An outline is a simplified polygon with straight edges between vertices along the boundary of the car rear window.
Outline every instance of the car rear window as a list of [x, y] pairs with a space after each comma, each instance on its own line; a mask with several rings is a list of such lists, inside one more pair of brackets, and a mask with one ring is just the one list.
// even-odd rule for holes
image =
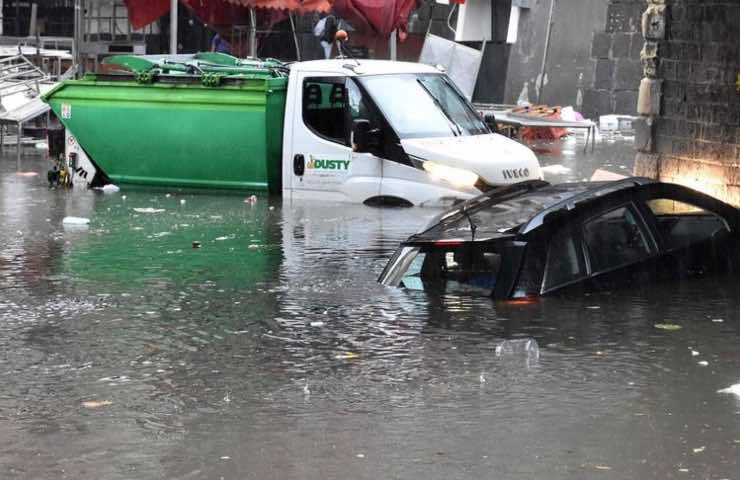
[[493, 245], [469, 242], [455, 245], [436, 245], [423, 247], [418, 250], [412, 258], [406, 258], [403, 262], [399, 262], [399, 268], [405, 268], [404, 272], [398, 276], [400, 286], [410, 289], [443, 291], [447, 293], [467, 293], [489, 295], [493, 293], [499, 273], [502, 260], [500, 251]]

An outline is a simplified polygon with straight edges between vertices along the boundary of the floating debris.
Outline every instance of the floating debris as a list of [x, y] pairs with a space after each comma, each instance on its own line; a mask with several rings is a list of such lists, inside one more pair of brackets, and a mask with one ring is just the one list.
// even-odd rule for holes
[[97, 190], [107, 194], [114, 193], [116, 193], [120, 191], [119, 187], [113, 184], [107, 184], [102, 187], [98, 187], [94, 189]]
[[71, 216], [63, 218], [62, 224], [66, 226], [82, 226], [89, 225], [90, 219], [82, 217], [76, 217]]
[[195, 249], [201, 248], [201, 246], [202, 246], [200, 241], [193, 241], [192, 244], [192, 248]]
[[724, 389], [718, 390], [717, 393], [729, 394], [733, 394], [739, 396], [740, 396], [740, 383], [738, 383]]
[[366, 458], [365, 457], [365, 455], [361, 453], [356, 454], [356, 457], [362, 459]]
[[22, 177], [34, 177], [38, 175], [38, 173], [36, 172], [32, 172], [28, 171], [30, 172], [17, 172], [16, 175]]
[[322, 327], [326, 324], [322, 321], [313, 321], [308, 324], [312, 327]]
[[180, 204], [182, 205], [186, 204], [186, 200], [184, 199], [180, 199]]
[[711, 320], [713, 321], [711, 322], [716, 323], [722, 323], [725, 321], [721, 318], [716, 318]]
[[682, 326], [675, 324], [666, 323], [663, 323], [659, 324], [655, 324], [654, 327], [660, 329], [668, 331], [676, 331], [682, 329]]
[[249, 204], [256, 204], [258, 200], [256, 196], [257, 195], [251, 195], [244, 200], [244, 203]]
[[92, 400], [90, 401], [86, 401], [82, 402], [82, 406], [85, 408], [93, 409], [111, 405], [114, 403], [108, 400], [98, 401]]
[[346, 352], [335, 355], [334, 359], [354, 359], [359, 357], [359, 354], [351, 352]]
[[702, 361], [698, 361], [697, 364], [704, 367], [709, 365], [709, 362], [705, 360], [700, 360]]
[[160, 213], [165, 211], [165, 209], [162, 209], [150, 207], [146, 207], [144, 208], [133, 208], [134, 211], [140, 213]]
[[693, 448], [693, 453], [695, 453], [695, 454], [704, 452], [704, 451], [706, 447], [704, 446], [700, 446], [702, 447]]
[[697, 351], [692, 349], [691, 351], [691, 355], [694, 356], [699, 356], [700, 354], [701, 353]]

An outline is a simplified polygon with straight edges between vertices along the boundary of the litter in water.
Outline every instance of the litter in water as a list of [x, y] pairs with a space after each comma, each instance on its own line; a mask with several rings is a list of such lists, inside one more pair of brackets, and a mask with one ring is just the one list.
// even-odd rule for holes
[[104, 193], [116, 193], [120, 191], [119, 187], [113, 184], [107, 184], [102, 187], [99, 187], [95, 189], [101, 191]]
[[700, 354], [701, 353], [695, 350], [691, 350], [692, 357], [693, 356], [699, 356]]
[[161, 209], [149, 207], [144, 207], [146, 208], [133, 208], [134, 211], [140, 213], [160, 213], [165, 211], [165, 209]]
[[676, 331], [682, 329], [682, 326], [675, 324], [671, 324], [665, 323], [663, 324], [655, 324], [654, 326], [655, 328], [664, 330], [669, 331]]
[[524, 339], [515, 339], [505, 340], [495, 347], [495, 352], [496, 356], [511, 356], [520, 355], [525, 356], [529, 359], [539, 359], [539, 347], [536, 340], [529, 338]]
[[354, 359], [359, 357], [360, 356], [356, 353], [350, 352], [345, 352], [334, 356], [335, 359]]
[[715, 323], [723, 323], [724, 321], [724, 320], [720, 318], [715, 318], [717, 319], [712, 319], [712, 322]]
[[187, 202], [186, 201], [185, 199], [180, 199], [180, 204], [183, 205]]
[[192, 248], [196, 249], [201, 248], [201, 242], [197, 241], [193, 241], [192, 244]]
[[249, 204], [253, 204], [257, 203], [258, 198], [254, 195], [250, 195], [252, 196], [246, 198], [243, 202]]
[[308, 324], [312, 327], [320, 327], [324, 326], [325, 323], [322, 321], [313, 321]]
[[717, 391], [717, 393], [729, 394], [733, 394], [740, 397], [740, 383], [737, 383], [727, 388], [723, 389]]
[[707, 366], [709, 365], [708, 361], [702, 360], [703, 361], [699, 361], [696, 363], [700, 366]]
[[76, 217], [70, 216], [63, 219], [62, 224], [68, 226], [82, 226], [87, 225], [91, 222], [88, 218], [80, 217]]
[[693, 453], [700, 453], [704, 452], [704, 451], [706, 447], [704, 446], [700, 446], [702, 447], [694, 448], [693, 449]]
[[38, 175], [38, 173], [36, 172], [17, 172], [16, 175], [22, 177], [34, 177]]
[[92, 409], [107, 406], [112, 404], [112, 402], [107, 400], [100, 401], [96, 401], [92, 400], [93, 401], [85, 401], [81, 403], [83, 407]]

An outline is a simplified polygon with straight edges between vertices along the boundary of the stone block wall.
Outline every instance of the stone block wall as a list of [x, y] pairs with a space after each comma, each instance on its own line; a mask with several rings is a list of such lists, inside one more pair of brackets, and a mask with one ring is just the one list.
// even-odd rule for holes
[[585, 90], [583, 103], [584, 114], [589, 117], [613, 113], [634, 115], [637, 102], [638, 84], [642, 74], [642, 68], [640, 62], [640, 52], [644, 43], [640, 28], [641, 17], [645, 7], [645, 0], [610, 0], [607, 9], [607, 17], [604, 30], [594, 32], [591, 45], [591, 57], [595, 65], [594, 74], [590, 87]]
[[640, 85], [638, 111], [642, 118], [636, 123], [636, 146], [638, 150], [635, 173], [684, 184], [701, 190], [740, 206], [740, 0], [649, 0], [642, 21], [645, 44], [641, 54], [644, 77]]

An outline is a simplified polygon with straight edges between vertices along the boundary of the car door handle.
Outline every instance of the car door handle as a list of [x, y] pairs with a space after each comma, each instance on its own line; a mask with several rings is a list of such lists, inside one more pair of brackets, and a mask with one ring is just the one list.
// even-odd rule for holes
[[302, 176], [305, 171], [305, 162], [304, 155], [300, 154], [295, 154], [294, 159], [293, 166], [294, 174], [298, 176]]

